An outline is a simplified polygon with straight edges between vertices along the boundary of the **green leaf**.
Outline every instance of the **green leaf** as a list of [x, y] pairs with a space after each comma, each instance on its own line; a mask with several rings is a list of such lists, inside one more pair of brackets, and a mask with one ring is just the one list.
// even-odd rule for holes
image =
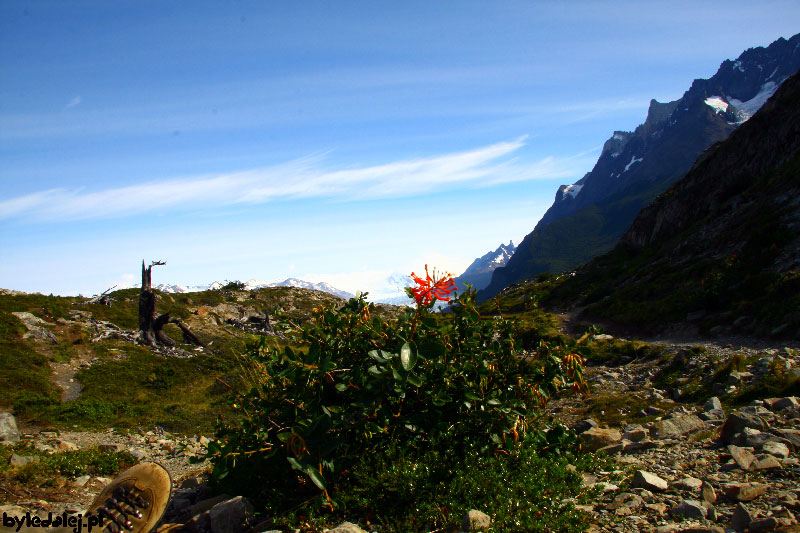
[[340, 392], [343, 392], [347, 390], [347, 385], [343, 383], [337, 383], [335, 386], [336, 390]]
[[368, 356], [377, 361], [381, 363], [382, 363], [386, 360], [382, 355], [382, 351], [378, 350], [372, 350], [368, 352]]
[[400, 358], [401, 364], [404, 370], [409, 371], [413, 369], [416, 363], [417, 359], [417, 351], [416, 346], [412, 343], [405, 343], [402, 347], [400, 351]]
[[415, 375], [411, 374], [409, 374], [407, 378], [408, 383], [416, 387], [421, 387], [423, 382], [421, 378]]
[[305, 471], [314, 484], [321, 490], [325, 491], [326, 490], [325, 480], [314, 467], [308, 466]]
[[300, 471], [304, 471], [304, 467], [293, 457], [287, 457], [287, 461], [289, 462], [293, 469]]

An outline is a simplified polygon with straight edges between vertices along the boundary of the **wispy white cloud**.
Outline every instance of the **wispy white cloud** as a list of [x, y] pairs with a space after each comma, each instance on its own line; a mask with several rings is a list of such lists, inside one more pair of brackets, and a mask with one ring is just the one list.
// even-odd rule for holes
[[65, 106], [67, 109], [70, 108], [78, 106], [82, 101], [82, 99], [80, 95], [78, 95], [71, 99]]
[[123, 217], [163, 209], [207, 209], [238, 204], [260, 204], [279, 200], [305, 198], [331, 198], [345, 200], [371, 199], [414, 196], [458, 186], [478, 187], [513, 181], [574, 176], [579, 163], [569, 158], [559, 160], [549, 157], [530, 164], [523, 164], [509, 156], [524, 146], [524, 138], [503, 142], [472, 150], [419, 159], [405, 160], [367, 167], [339, 170], [324, 169], [324, 156], [313, 156], [274, 166], [234, 173], [162, 180], [98, 191], [61, 188], [51, 189], [0, 201], [0, 219], [68, 220]]

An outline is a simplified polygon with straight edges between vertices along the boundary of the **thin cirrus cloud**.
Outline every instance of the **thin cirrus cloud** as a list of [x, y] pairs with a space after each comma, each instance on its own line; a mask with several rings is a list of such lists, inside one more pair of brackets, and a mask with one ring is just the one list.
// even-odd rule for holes
[[557, 159], [550, 157], [526, 165], [509, 156], [525, 145], [523, 137], [512, 141], [502, 142], [472, 150], [419, 159], [405, 160], [367, 167], [343, 170], [327, 170], [322, 167], [323, 156], [309, 157], [274, 166], [227, 174], [170, 179], [97, 191], [60, 188], [41, 191], [0, 201], [0, 219], [55, 221], [123, 217], [166, 208], [211, 208], [242, 204], [260, 204], [288, 199], [330, 198], [344, 200], [374, 199], [413, 196], [454, 186], [489, 186], [504, 182], [548, 178], [556, 178], [574, 175], [575, 158]]

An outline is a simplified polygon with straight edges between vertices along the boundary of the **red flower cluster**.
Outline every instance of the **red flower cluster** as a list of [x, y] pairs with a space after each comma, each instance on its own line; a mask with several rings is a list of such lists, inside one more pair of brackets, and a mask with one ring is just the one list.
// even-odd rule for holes
[[435, 269], [432, 277], [428, 272], [428, 266], [426, 263], [425, 267], [426, 275], [425, 280], [412, 272], [411, 277], [418, 286], [409, 288], [418, 305], [426, 306], [435, 300], [448, 301], [450, 300], [449, 294], [457, 290], [451, 274], [437, 279], [437, 273]]

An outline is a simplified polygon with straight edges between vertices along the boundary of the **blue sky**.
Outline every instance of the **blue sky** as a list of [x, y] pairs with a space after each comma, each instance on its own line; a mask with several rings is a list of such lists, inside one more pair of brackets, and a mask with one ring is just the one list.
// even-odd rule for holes
[[431, 2], [45, 1], [3, 0], [0, 9], [0, 287], [57, 294], [97, 293], [111, 286], [137, 283], [141, 259], [168, 261], [155, 274], [154, 283], [202, 284], [217, 280], [299, 278], [388, 296], [387, 276], [422, 269], [426, 262], [459, 274], [476, 256], [528, 234], [553, 200], [558, 185], [574, 182], [593, 167], [603, 143], [616, 130], [631, 130], [644, 120], [650, 98], [666, 101], [679, 98], [695, 78], [712, 76], [722, 61], [800, 31], [800, 2], [784, 1], [706, 3], [692, 2]]

